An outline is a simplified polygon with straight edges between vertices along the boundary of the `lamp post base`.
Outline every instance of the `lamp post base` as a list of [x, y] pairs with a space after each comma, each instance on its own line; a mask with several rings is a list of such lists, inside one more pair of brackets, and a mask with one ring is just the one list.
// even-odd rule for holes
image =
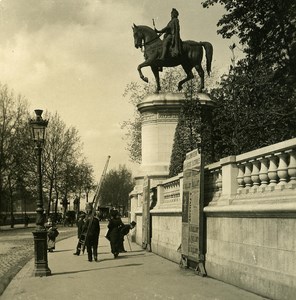
[[47, 232], [45, 228], [39, 229], [39, 231], [36, 227], [36, 229], [33, 233], [34, 239], [34, 243], [35, 263], [35, 267], [33, 273], [34, 276], [37, 277], [49, 276], [51, 275], [51, 271], [48, 266], [47, 249]]

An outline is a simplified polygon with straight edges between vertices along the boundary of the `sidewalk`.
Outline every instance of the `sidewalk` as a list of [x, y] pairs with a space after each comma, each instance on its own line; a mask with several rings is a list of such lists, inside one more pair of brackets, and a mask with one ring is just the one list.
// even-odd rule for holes
[[99, 243], [99, 262], [89, 262], [86, 253], [77, 257], [73, 255], [77, 241], [76, 236], [56, 243], [56, 251], [48, 254], [49, 266], [53, 275], [46, 277], [33, 277], [34, 260], [30, 261], [15, 277], [0, 298], [4, 300], [26, 300], [79, 299], [130, 300], [137, 299], [141, 300], [148, 299], [167, 299], [180, 300], [184, 299], [246, 300], [265, 299], [261, 297], [216, 280], [195, 275], [193, 271], [180, 269], [178, 265], [154, 254], [145, 251], [132, 242], [130, 251], [129, 244], [125, 240], [125, 248], [129, 252], [121, 254], [116, 260], [111, 253], [109, 242], [105, 239], [106, 225], [102, 225]]

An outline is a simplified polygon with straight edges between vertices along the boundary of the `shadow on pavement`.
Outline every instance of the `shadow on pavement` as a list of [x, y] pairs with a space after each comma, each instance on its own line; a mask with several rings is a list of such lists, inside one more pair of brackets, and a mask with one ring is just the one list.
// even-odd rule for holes
[[[101, 270], [117, 268], [127, 267], [134, 266], [140, 266], [144, 264], [125, 264], [127, 265], [122, 265], [116, 266], [106, 267], [91, 269], [75, 271], [63, 272], [53, 273], [50, 275], [55, 276], [56, 276], [68, 274], [72, 274], [85, 272]], [[110, 260], [108, 259], [103, 259], [105, 260], [101, 260], [101, 261]], [[96, 262], [93, 263], [100, 263], [100, 261]]]

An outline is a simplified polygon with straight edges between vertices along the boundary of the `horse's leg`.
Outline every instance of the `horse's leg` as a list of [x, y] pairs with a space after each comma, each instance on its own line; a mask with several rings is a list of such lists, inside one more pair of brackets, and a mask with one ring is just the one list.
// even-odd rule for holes
[[187, 75], [187, 77], [182, 80], [178, 83], [178, 90], [181, 91], [182, 89], [183, 84], [188, 81], [194, 78], [194, 76], [192, 72], [192, 67], [186, 64], [182, 64], [182, 66], [184, 70]]
[[156, 81], [156, 85], [157, 87], [155, 92], [158, 93], [159, 93], [159, 92], [161, 89], [160, 84], [159, 69], [159, 68], [155, 66], [151, 66], [151, 69], [154, 75]]
[[195, 68], [199, 75], [201, 80], [200, 89], [198, 91], [200, 94], [204, 88], [204, 71], [200, 63], [199, 65], [198, 65], [196, 65]]
[[137, 70], [138, 70], [140, 77], [142, 80], [148, 83], [148, 78], [144, 76], [141, 70], [144, 67], [151, 66], [151, 65], [154, 61], [155, 59], [153, 55], [152, 57], [148, 57], [150, 58], [148, 59], [138, 66]]
[[138, 65], [138, 68], [137, 69], [139, 73], [140, 78], [144, 81], [148, 83], [148, 78], [144, 76], [141, 70], [142, 68], [148, 66], [147, 61], [143, 62], [142, 64]]

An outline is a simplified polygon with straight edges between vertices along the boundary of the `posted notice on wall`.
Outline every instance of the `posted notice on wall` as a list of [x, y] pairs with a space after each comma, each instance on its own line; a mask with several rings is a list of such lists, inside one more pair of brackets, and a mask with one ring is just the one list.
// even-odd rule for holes
[[182, 255], [193, 261], [198, 262], [199, 256], [199, 237], [200, 197], [200, 177], [201, 159], [200, 155], [197, 149], [187, 153], [183, 168], [183, 193], [182, 216]]

